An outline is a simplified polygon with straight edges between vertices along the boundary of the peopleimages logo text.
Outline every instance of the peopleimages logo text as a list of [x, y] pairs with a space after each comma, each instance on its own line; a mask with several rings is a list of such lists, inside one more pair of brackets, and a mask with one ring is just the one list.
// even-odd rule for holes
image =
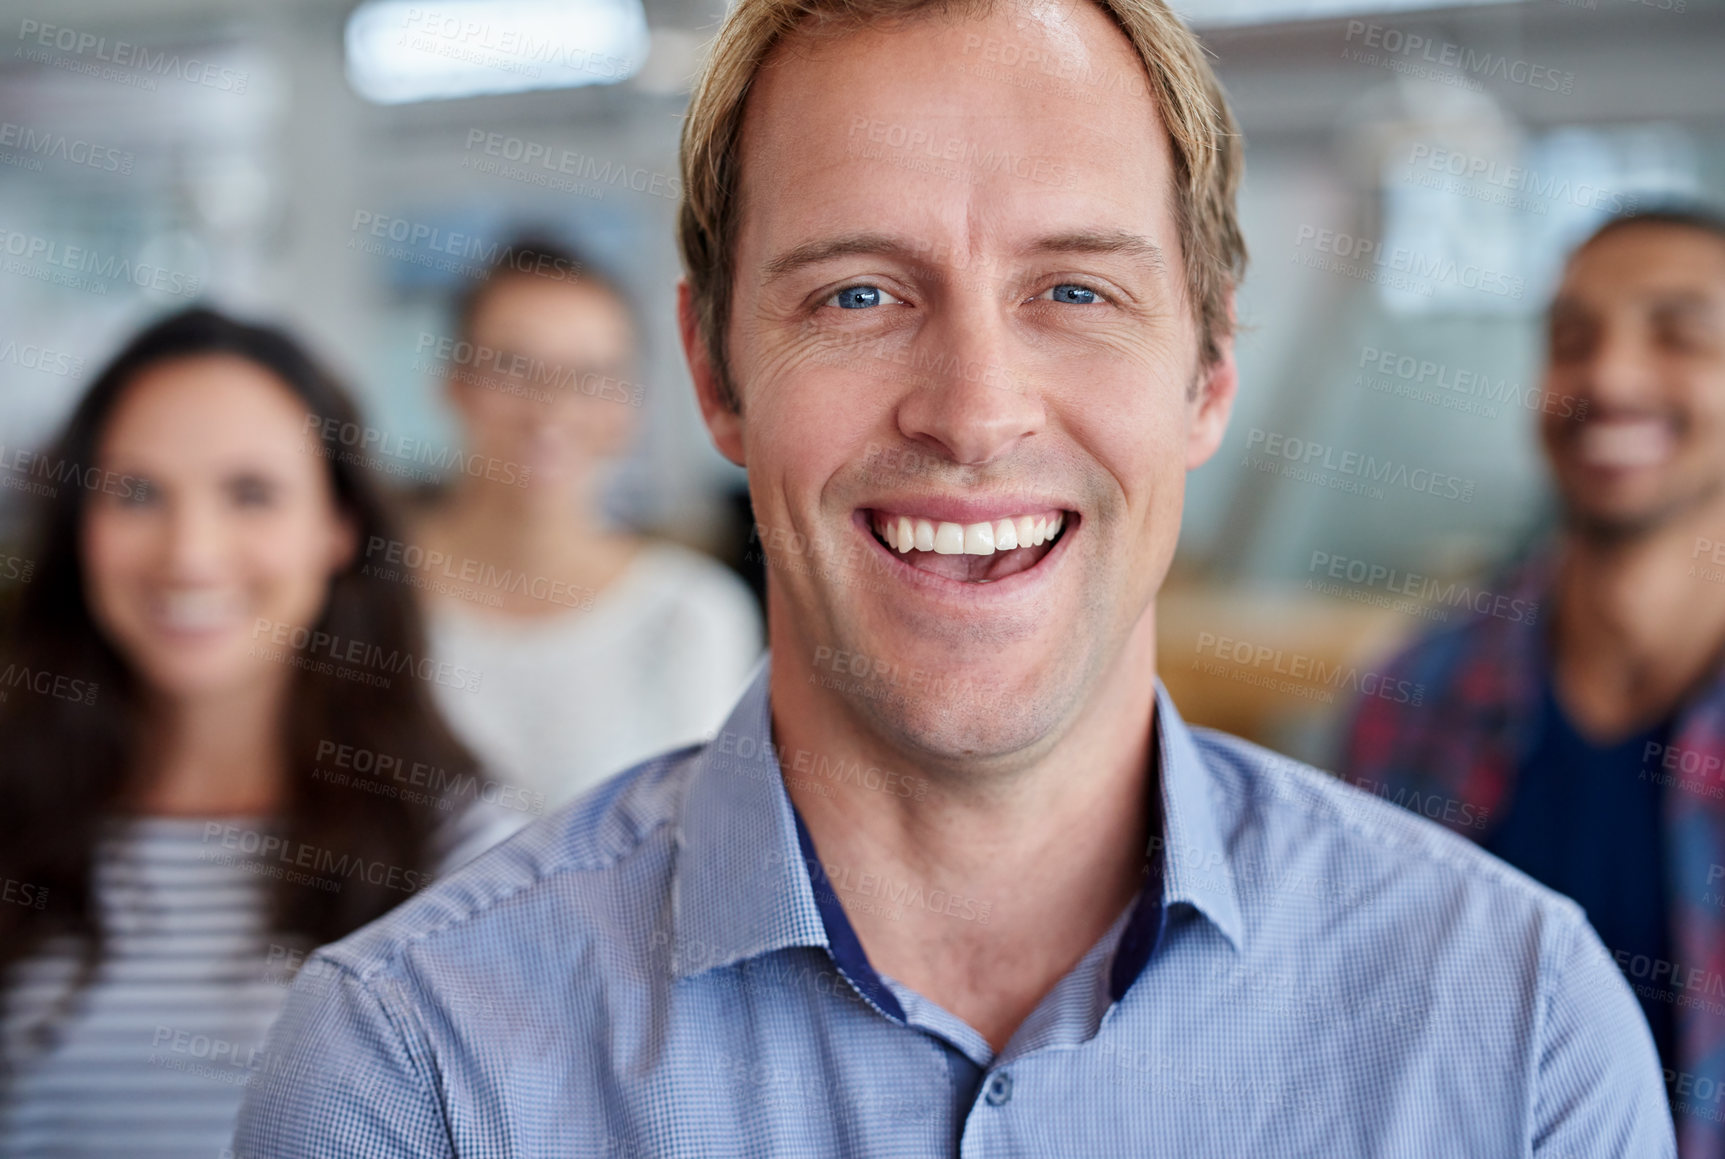
[[1309, 244], [1317, 252], [1405, 275], [1417, 282], [1444, 283], [1520, 301], [1525, 289], [1525, 278], [1440, 255], [1423, 254], [1400, 246], [1386, 249], [1378, 240], [1302, 224], [1296, 233], [1296, 248], [1302, 249]]
[[76, 275], [86, 274], [113, 282], [122, 282], [172, 295], [189, 297], [198, 293], [201, 283], [197, 276], [82, 246], [66, 244], [58, 240], [0, 226], [0, 254], [21, 259], [27, 263], [41, 263], [43, 267]]
[[167, 50], [152, 50], [145, 46], [121, 40], [110, 41], [105, 37], [67, 27], [25, 18], [20, 22], [17, 40], [24, 44], [17, 54], [40, 63], [38, 46], [159, 77], [174, 77], [193, 84], [239, 94], [247, 90], [250, 78], [247, 73]]
[[[1385, 484], [1440, 498], [1472, 503], [1477, 488], [1473, 480], [1352, 450], [1254, 427], [1250, 429], [1247, 442], [1248, 452], [1259, 452], [1270, 461], [1279, 459], [1299, 471], [1324, 471], [1340, 477]], [[1283, 471], [1290, 477], [1302, 477]]]
[[1641, 204], [1635, 194], [1624, 194], [1554, 174], [1543, 174], [1529, 167], [1501, 163], [1498, 159], [1472, 155], [1423, 143], [1412, 145], [1408, 163], [1410, 170], [1419, 169], [1553, 201], [1565, 201], [1585, 209], [1597, 209], [1613, 214], [1634, 212]]
[[1492, 78], [1537, 89], [1569, 95], [1573, 92], [1575, 73], [1471, 48], [1394, 28], [1357, 20], [1349, 20], [1345, 40], [1351, 44], [1357, 39], [1365, 46], [1397, 58], [1421, 61], [1457, 70], [1474, 77]]

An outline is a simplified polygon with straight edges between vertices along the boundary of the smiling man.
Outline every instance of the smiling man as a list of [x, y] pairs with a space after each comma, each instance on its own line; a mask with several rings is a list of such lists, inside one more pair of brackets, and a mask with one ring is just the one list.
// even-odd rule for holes
[[1541, 436], [1563, 509], [1562, 532], [1518, 565], [1490, 609], [1420, 641], [1394, 663], [1391, 678], [1422, 683], [1428, 692], [1421, 708], [1362, 702], [1353, 729], [1346, 771], [1363, 786], [1457, 821], [1489, 850], [1580, 903], [1639, 998], [1660, 1053], [1686, 1159], [1725, 1157], [1725, 821], [1725, 218], [1695, 209], [1661, 209], [1610, 220], [1570, 258], [1550, 312]]
[[713, 741], [639, 766], [318, 958], [277, 1031], [239, 1127], [241, 1155], [1060, 1155], [1670, 1155], [1673, 1141], [1652, 1046], [1633, 999], [1576, 907], [1431, 824], [1243, 742], [1186, 728], [1155, 679], [1154, 599], [1178, 540], [1185, 475], [1217, 449], [1235, 392], [1230, 295], [1245, 260], [1233, 208], [1240, 144], [1199, 45], [1158, 0], [937, 5], [910, 0], [738, 0], [722, 28], [684, 126], [681, 314], [688, 361], [714, 442], [747, 470], [769, 577], [770, 662]]

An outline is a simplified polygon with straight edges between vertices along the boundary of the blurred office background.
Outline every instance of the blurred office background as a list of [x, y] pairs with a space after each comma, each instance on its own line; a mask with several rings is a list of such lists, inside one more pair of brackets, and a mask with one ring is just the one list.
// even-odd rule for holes
[[[1242, 397], [1222, 452], [1191, 478], [1182, 553], [1163, 608], [1163, 674], [1190, 715], [1321, 760], [1352, 687], [1399, 638], [1445, 619], [1550, 518], [1535, 441], [1543, 306], [1564, 251], [1613, 210], [1673, 196], [1725, 200], [1725, 5], [1715, 0], [1535, 0], [1417, 5], [1388, 0], [1181, 0], [1213, 51], [1248, 140], [1243, 216], [1253, 262], [1240, 299]], [[465, 0], [441, 5], [317, 0], [5, 0], [0, 80], [0, 542], [16, 533], [22, 452], [46, 440], [116, 343], [144, 320], [198, 298], [293, 325], [360, 390], [371, 424], [394, 440], [455, 441], [436, 375], [450, 298], [519, 225], [559, 231], [612, 266], [644, 307], [644, 433], [611, 498], [618, 517], [739, 560], [741, 476], [710, 449], [688, 388], [674, 329], [676, 142], [689, 79], [722, 8], [707, 0]], [[1265, 662], [1216, 664], [1220, 640], [1247, 642]], [[1287, 678], [1299, 660], [1350, 673], [1338, 679]], [[542, 91], [478, 92], [562, 80], [581, 83]]]

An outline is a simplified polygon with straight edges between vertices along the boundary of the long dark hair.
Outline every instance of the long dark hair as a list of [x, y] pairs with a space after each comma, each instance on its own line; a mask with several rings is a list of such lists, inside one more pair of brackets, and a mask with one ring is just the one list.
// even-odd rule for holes
[[[134, 481], [96, 478], [96, 448], [117, 402], [142, 370], [165, 361], [212, 355], [238, 356], [270, 372], [305, 405], [308, 439], [318, 439], [336, 501], [365, 543], [395, 539], [394, 520], [360, 459], [339, 440], [358, 428], [359, 415], [341, 387], [287, 334], [272, 327], [242, 323], [209, 309], [195, 308], [169, 317], [137, 335], [94, 381], [53, 449], [35, 460], [30, 473], [59, 480], [58, 487], [30, 486], [46, 500], [35, 524], [34, 573], [19, 595], [0, 645], [0, 671], [18, 679], [0, 702], [0, 879], [14, 883], [14, 904], [0, 904], [0, 975], [58, 934], [80, 940], [84, 966], [57, 1015], [62, 1017], [99, 965], [103, 943], [92, 863], [105, 820], [119, 808], [136, 768], [144, 699], [137, 677], [91, 618], [79, 542], [87, 504], [96, 486], [130, 486]], [[441, 769], [456, 777], [474, 774], [477, 764], [438, 715], [426, 682], [397, 663], [393, 675], [373, 680], [339, 679], [328, 664], [296, 663], [289, 690], [284, 733], [288, 779], [280, 824], [283, 840], [398, 872], [350, 874], [335, 891], [292, 882], [285, 872], [272, 885], [270, 931], [319, 944], [338, 938], [392, 908], [427, 869], [438, 808], [366, 791], [315, 776], [320, 756], [339, 744]], [[410, 589], [361, 567], [364, 553], [333, 578], [315, 631], [415, 662], [424, 655], [424, 631]]]

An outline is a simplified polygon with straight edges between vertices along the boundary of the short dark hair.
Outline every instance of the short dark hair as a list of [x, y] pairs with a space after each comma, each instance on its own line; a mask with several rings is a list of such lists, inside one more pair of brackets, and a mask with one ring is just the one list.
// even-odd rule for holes
[[639, 332], [639, 315], [632, 297], [612, 273], [582, 250], [559, 240], [548, 232], [532, 231], [516, 234], [504, 245], [483, 276], [463, 291], [455, 301], [455, 322], [457, 333], [463, 337], [470, 336], [472, 322], [487, 293], [499, 282], [512, 278], [541, 278], [549, 282], [566, 282], [593, 286], [611, 295], [623, 308], [635, 330]]
[[1577, 248], [1578, 252], [1607, 235], [1632, 226], [1649, 225], [1662, 225], [1698, 229], [1725, 240], [1725, 211], [1704, 203], [1674, 199], [1660, 202], [1614, 216], [1600, 226]]

